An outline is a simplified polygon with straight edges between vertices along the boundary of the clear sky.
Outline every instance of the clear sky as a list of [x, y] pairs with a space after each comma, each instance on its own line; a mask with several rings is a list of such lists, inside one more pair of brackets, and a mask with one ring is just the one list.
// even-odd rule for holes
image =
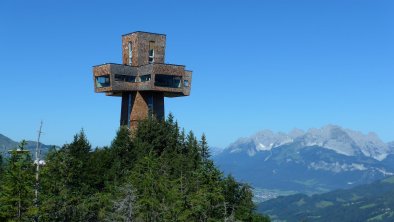
[[34, 140], [40, 120], [44, 121], [42, 141], [46, 144], [61, 145], [72, 140], [73, 135], [83, 128], [94, 146], [109, 145], [119, 125], [121, 99], [93, 93], [92, 66], [108, 62], [121, 63], [121, 35], [135, 31], [147, 31], [167, 34], [166, 62], [186, 65], [187, 69], [193, 70], [193, 82], [191, 96], [166, 100], [166, 113], [172, 112], [181, 125], [187, 130], [192, 130], [198, 135], [205, 131], [210, 145], [224, 147], [238, 138], [253, 134], [262, 129], [287, 132], [294, 128], [306, 129], [331, 124], [335, 124], [364, 132], [374, 131], [385, 141], [394, 141], [394, 1], [388, 0], [225, 0], [107, 1], [0, 0], [0, 133], [15, 140], [28, 139]]

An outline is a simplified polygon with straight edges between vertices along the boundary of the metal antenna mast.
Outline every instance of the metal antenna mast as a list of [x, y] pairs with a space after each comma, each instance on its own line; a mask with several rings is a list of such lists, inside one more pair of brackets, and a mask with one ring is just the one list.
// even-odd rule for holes
[[[36, 174], [35, 177], [36, 177], [35, 190], [35, 205], [38, 209], [39, 200], [38, 198], [39, 180], [40, 160], [40, 137], [42, 133], [42, 127], [43, 123], [41, 120], [40, 125], [38, 132], [38, 136], [35, 153]], [[38, 214], [35, 219], [36, 222], [38, 222]]]

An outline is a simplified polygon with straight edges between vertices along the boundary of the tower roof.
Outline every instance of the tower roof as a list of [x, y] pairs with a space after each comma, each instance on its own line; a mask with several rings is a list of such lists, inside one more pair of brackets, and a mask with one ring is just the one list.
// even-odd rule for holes
[[125, 34], [121, 35], [123, 36], [121, 37], [130, 35], [135, 34], [142, 33], [155, 35], [159, 35], [166, 36], [166, 34], [155, 33], [153, 32], [139, 31], [135, 31], [130, 33]]

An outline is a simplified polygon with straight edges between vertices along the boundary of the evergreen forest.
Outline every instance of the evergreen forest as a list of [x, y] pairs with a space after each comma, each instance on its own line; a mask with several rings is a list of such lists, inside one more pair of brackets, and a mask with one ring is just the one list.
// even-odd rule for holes
[[[40, 170], [38, 185], [35, 176], [36, 166], [30, 153], [24, 150], [25, 143], [21, 142], [18, 150], [11, 151], [6, 155], [0, 156], [0, 221], [128, 221], [229, 221], [270, 221], [269, 217], [255, 213], [255, 206], [252, 200], [252, 191], [250, 186], [236, 181], [231, 175], [227, 176], [217, 169], [211, 160], [207, 142], [204, 135], [199, 139], [191, 132], [187, 133], [179, 127], [171, 114], [166, 120], [149, 119], [140, 122], [138, 128], [131, 133], [127, 127], [121, 127], [109, 147], [92, 148], [83, 130], [73, 137], [72, 142], [61, 147], [50, 149], [45, 159], [46, 163]], [[39, 194], [37, 200], [35, 196], [36, 187]]]

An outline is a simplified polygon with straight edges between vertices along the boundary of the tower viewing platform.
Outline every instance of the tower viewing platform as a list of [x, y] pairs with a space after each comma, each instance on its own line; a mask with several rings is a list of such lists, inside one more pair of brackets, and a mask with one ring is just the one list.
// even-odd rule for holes
[[134, 32], [122, 36], [122, 52], [123, 64], [108, 63], [99, 65], [93, 67], [94, 87], [96, 93], [104, 93], [108, 96], [117, 96], [122, 97], [120, 124], [126, 125], [130, 128], [136, 128], [139, 121], [150, 116], [154, 116], [159, 119], [163, 119], [165, 114], [164, 109], [164, 97], [173, 97], [186, 96], [190, 95], [192, 75], [191, 71], [186, 70], [184, 65], [165, 64], [165, 55], [166, 35], [153, 33], [141, 32]]

